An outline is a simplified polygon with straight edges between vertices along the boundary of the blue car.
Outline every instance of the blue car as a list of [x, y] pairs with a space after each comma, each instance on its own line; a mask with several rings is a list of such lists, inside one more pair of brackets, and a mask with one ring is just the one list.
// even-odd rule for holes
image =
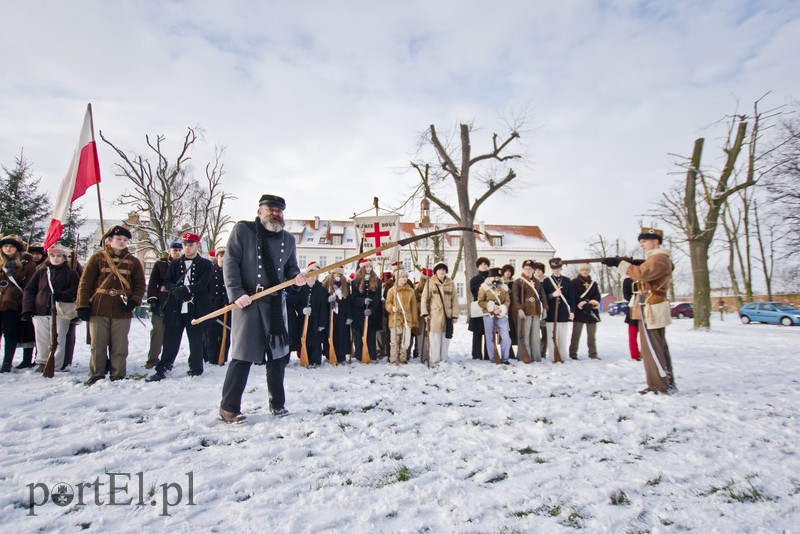
[[757, 322], [773, 324], [780, 324], [785, 326], [800, 325], [800, 310], [790, 304], [779, 302], [753, 302], [745, 305], [740, 308], [739, 313], [740, 318], [743, 324], [748, 324], [752, 322]]
[[609, 304], [607, 309], [608, 315], [612, 316], [620, 314], [621, 315], [625, 315], [628, 311], [629, 307], [626, 302], [615, 302]]

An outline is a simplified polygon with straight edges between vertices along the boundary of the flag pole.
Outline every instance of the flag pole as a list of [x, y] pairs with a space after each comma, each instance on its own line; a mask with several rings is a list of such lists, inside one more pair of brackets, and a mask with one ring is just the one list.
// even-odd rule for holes
[[[104, 224], [104, 219], [103, 215], [101, 195], [100, 190], [100, 182], [98, 181], [96, 185], [97, 194], [98, 200], [98, 206], [100, 218], [100, 223], [101, 235], [105, 235]], [[93, 120], [92, 106], [89, 102], [88, 107], [90, 123], [92, 142], [96, 143], [95, 136], [95, 132]]]

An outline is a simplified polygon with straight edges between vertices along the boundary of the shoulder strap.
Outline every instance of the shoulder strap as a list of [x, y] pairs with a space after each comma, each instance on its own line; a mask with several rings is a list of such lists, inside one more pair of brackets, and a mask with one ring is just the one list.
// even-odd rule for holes
[[120, 281], [125, 290], [130, 289], [131, 285], [119, 272], [116, 267], [108, 251], [104, 248], [102, 252], [107, 263], [109, 267], [112, 272]]
[[586, 289], [580, 296], [580, 298], [583, 298], [592, 288], [595, 284], [597, 282], [593, 281], [592, 281], [590, 285]]

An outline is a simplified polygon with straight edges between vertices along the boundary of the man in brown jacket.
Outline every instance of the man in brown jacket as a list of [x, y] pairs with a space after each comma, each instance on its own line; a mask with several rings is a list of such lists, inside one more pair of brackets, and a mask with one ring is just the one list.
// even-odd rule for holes
[[542, 353], [540, 343], [542, 318], [547, 310], [547, 299], [541, 282], [534, 277], [534, 270], [537, 266], [544, 272], [544, 265], [531, 260], [525, 260], [522, 265], [522, 275], [514, 281], [511, 288], [511, 305], [510, 318], [520, 324], [517, 329], [518, 347], [524, 346], [534, 361], [540, 362]]
[[91, 340], [90, 373], [86, 385], [91, 385], [104, 378], [108, 359], [111, 365], [111, 381], [126, 377], [126, 362], [128, 354], [128, 336], [133, 310], [141, 304], [146, 290], [143, 266], [139, 260], [128, 251], [128, 243], [132, 234], [122, 226], [114, 226], [103, 237], [104, 247], [90, 257], [85, 267], [79, 284], [76, 306], [78, 317], [88, 323]]
[[643, 394], [651, 392], [664, 393], [676, 390], [671, 359], [665, 335], [665, 327], [671, 323], [669, 302], [666, 297], [674, 268], [669, 249], [662, 249], [663, 231], [653, 228], [643, 228], [638, 238], [645, 255], [645, 261], [640, 265], [633, 265], [619, 257], [604, 258], [603, 263], [610, 267], [617, 267], [623, 276], [628, 276], [638, 282], [631, 309], [631, 318], [639, 320], [639, 332], [642, 357], [644, 364], [648, 387], [639, 392]]
[[389, 361], [393, 364], [407, 364], [407, 354], [411, 339], [411, 329], [416, 327], [419, 315], [415, 291], [408, 282], [408, 272], [402, 269], [397, 272], [395, 284], [388, 291], [385, 303], [385, 307], [388, 314], [388, 325], [390, 329], [390, 344]]

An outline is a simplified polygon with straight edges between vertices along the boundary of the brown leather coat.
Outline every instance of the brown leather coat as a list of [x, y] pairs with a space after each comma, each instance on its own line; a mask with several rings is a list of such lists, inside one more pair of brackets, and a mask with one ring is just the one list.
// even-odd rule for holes
[[118, 253], [108, 246], [107, 250], [120, 275], [126, 278], [130, 285], [130, 289], [125, 289], [124, 285], [112, 272], [102, 251], [95, 252], [87, 262], [80, 280], [76, 305], [77, 309], [90, 308], [93, 316], [111, 317], [116, 319], [132, 317], [132, 313], [125, 310], [123, 301], [120, 295], [125, 294], [129, 300], [141, 305], [146, 289], [143, 266], [139, 260], [129, 252], [127, 248]]
[[536, 279], [530, 280], [523, 274], [513, 282], [510, 293], [511, 302], [510, 316], [515, 319], [520, 308], [526, 316], [543, 316], [547, 309], [547, 301], [543, 286], [540, 281]]
[[670, 249], [658, 248], [647, 252], [644, 263], [638, 267], [625, 261], [621, 262], [618, 269], [622, 274], [630, 277], [635, 281], [634, 288], [636, 295], [631, 312], [631, 319], [641, 319], [641, 311], [638, 304], [642, 298], [645, 304], [658, 304], [666, 301], [674, 266], [671, 259]]

